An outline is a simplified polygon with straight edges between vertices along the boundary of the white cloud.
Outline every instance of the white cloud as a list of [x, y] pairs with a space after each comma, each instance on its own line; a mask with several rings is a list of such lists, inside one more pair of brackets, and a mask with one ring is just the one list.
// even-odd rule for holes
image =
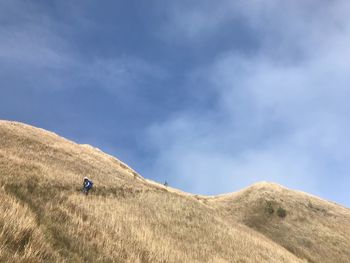
[[[346, 180], [347, 173], [350, 169], [346, 157], [350, 155], [348, 139], [350, 127], [346, 120], [350, 112], [350, 107], [347, 100], [350, 94], [350, 49], [347, 45], [350, 37], [350, 25], [347, 14], [350, 9], [350, 5], [346, 1], [298, 3], [287, 3], [279, 1], [254, 1], [238, 5], [231, 2], [229, 8], [235, 8], [235, 12], [240, 14], [261, 33], [262, 48], [253, 56], [245, 56], [234, 51], [220, 55], [215, 62], [205, 66], [193, 73], [197, 78], [199, 73], [207, 84], [219, 97], [219, 102], [216, 106], [217, 115], [226, 117], [220, 120], [208, 115], [181, 113], [163, 123], [152, 126], [149, 131], [150, 136], [158, 145], [158, 168], [151, 172], [158, 174], [165, 174], [177, 178], [174, 184], [184, 186], [185, 190], [204, 193], [214, 193], [231, 191], [260, 180], [276, 181], [291, 187], [299, 188], [322, 195], [330, 180], [334, 177], [333, 188], [340, 187]], [[220, 29], [220, 25], [213, 21], [212, 28]], [[226, 20], [230, 21], [230, 13], [226, 12]], [[184, 22], [178, 16], [179, 24]], [[204, 17], [210, 17], [209, 11]], [[205, 23], [212, 23], [210, 19]]]

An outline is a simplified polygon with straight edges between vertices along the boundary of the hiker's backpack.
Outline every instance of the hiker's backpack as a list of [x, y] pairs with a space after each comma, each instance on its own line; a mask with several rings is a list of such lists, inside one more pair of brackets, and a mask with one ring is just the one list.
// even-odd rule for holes
[[93, 187], [93, 182], [89, 180], [88, 180], [85, 186], [85, 188], [90, 189]]

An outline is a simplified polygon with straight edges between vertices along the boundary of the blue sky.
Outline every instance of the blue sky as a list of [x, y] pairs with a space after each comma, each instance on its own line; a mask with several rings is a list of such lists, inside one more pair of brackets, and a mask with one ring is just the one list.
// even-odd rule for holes
[[145, 177], [161, 182], [167, 181], [170, 185], [189, 192], [204, 194], [216, 194], [235, 191], [258, 181], [272, 181], [338, 202], [349, 207], [350, 165], [349, 119], [350, 77], [350, 3], [344, 0], [326, 1], [281, 1], [277, 0], [223, 1], [135, 1], [38, 1], [0, 0], [0, 118], [24, 122], [50, 130], [79, 143], [89, 143], [123, 160]]

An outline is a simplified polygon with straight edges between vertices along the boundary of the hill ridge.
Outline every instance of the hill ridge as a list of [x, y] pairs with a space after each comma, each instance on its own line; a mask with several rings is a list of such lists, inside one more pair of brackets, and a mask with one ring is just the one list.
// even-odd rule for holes
[[[274, 183], [260, 182], [237, 192], [213, 197], [189, 194], [144, 178], [118, 159], [91, 146], [77, 144], [51, 132], [25, 124], [9, 121], [0, 121], [0, 243], [0, 262], [228, 262], [335, 262], [350, 262], [350, 214], [348, 209], [294, 190], [290, 190]], [[88, 197], [80, 193], [82, 179], [86, 174], [93, 179], [96, 187]], [[279, 217], [278, 208], [286, 210], [286, 217]]]

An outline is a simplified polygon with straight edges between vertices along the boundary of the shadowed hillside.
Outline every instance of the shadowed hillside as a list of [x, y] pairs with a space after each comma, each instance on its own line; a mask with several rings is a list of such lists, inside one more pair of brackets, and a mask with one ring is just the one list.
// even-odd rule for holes
[[[194, 196], [144, 179], [122, 162], [90, 146], [76, 144], [44, 130], [14, 122], [0, 121], [0, 262], [309, 262], [350, 262], [350, 213], [348, 209], [299, 192], [288, 190], [272, 184], [258, 184], [234, 194], [216, 197]], [[79, 193], [84, 175], [94, 180], [94, 189], [88, 197]]]

